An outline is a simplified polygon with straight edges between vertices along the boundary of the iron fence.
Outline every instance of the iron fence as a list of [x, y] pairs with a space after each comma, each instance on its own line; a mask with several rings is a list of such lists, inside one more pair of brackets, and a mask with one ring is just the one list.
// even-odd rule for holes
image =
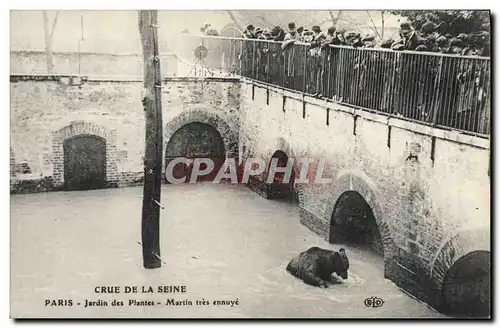
[[235, 38], [185, 36], [193, 46], [202, 45], [209, 50], [205, 63], [210, 69], [233, 74], [312, 95], [331, 99], [345, 104], [372, 111], [415, 121], [425, 124], [465, 131], [484, 136], [490, 135], [491, 79], [491, 69], [490, 58], [406, 51], [397, 51], [375, 48], [355, 48], [344, 46], [330, 46], [322, 48], [311, 48], [310, 44], [296, 43], [284, 49], [281, 42]]

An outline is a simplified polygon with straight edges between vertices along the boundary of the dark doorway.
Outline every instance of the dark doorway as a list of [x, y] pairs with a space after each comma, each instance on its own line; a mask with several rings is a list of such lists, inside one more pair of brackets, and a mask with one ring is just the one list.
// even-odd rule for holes
[[83, 190], [104, 188], [106, 183], [106, 141], [102, 138], [91, 135], [80, 135], [66, 140], [63, 147], [64, 153], [64, 178], [66, 190]]
[[490, 306], [491, 302], [490, 289], [490, 281], [491, 277], [490, 264], [490, 253], [486, 251], [476, 251], [468, 254], [459, 259], [448, 271], [444, 279], [442, 292], [443, 302], [443, 312], [456, 317], [483, 318], [489, 317], [491, 312]]
[[[266, 183], [266, 191], [268, 199], [280, 199], [292, 201], [299, 199], [294, 191], [294, 185], [295, 173], [292, 167], [292, 172], [290, 178], [288, 182], [284, 180], [285, 174], [286, 173], [276, 172], [272, 183]], [[278, 150], [273, 154], [271, 159], [278, 159], [277, 167], [283, 168], [287, 166], [288, 160], [289, 159], [286, 153], [280, 150]], [[268, 166], [268, 173], [270, 168], [271, 161]]]
[[[198, 177], [196, 182], [207, 181], [211, 181], [216, 177], [226, 158], [226, 153], [223, 140], [219, 132], [212, 126], [204, 123], [194, 122], [183, 126], [174, 133], [170, 139], [166, 147], [166, 152], [165, 169], [174, 158], [184, 157], [193, 160], [197, 158], [210, 158], [214, 163], [214, 168], [210, 174]], [[192, 165], [187, 165], [183, 163], [177, 163], [173, 169], [173, 177], [177, 179], [186, 177], [186, 183], [191, 180]], [[205, 166], [202, 162], [200, 169], [204, 170]]]
[[361, 195], [355, 191], [347, 191], [341, 195], [337, 201], [331, 220], [329, 243], [341, 243], [359, 245], [365, 246], [378, 255], [383, 256], [383, 245], [380, 233], [372, 211], [369, 205]]

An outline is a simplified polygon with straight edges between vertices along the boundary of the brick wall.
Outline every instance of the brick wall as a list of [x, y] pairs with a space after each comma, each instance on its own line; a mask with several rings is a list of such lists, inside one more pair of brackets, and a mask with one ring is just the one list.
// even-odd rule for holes
[[[328, 240], [331, 219], [338, 199], [345, 191], [356, 190], [365, 200], [373, 211], [384, 246], [386, 276], [424, 299], [426, 295], [437, 295], [435, 289], [440, 289], [445, 272], [455, 260], [475, 249], [489, 250], [490, 204], [488, 165], [489, 157], [489, 141], [479, 138], [422, 126], [404, 121], [364, 112], [335, 103], [329, 103], [281, 90], [244, 81], [241, 92], [240, 143], [243, 157], [261, 157], [268, 161], [276, 150], [282, 150], [290, 156], [320, 158], [326, 159], [325, 177], [332, 177], [332, 183], [297, 185], [300, 190], [301, 222]], [[481, 241], [472, 241], [479, 235]]]
[[[11, 180], [11, 192], [27, 192], [52, 190], [60, 188], [63, 184], [63, 141], [75, 135], [82, 134], [98, 135], [106, 140], [106, 178], [109, 186], [121, 186], [140, 183], [142, 179], [144, 143], [144, 113], [140, 98], [143, 83], [139, 81], [120, 81], [92, 79], [80, 86], [70, 86], [55, 79], [11, 76], [11, 167], [17, 163], [27, 162], [32, 172], [27, 174], [16, 173]], [[213, 126], [221, 133], [228, 155], [237, 153], [238, 138], [239, 82], [233, 79], [216, 79], [168, 78], [165, 83], [162, 96], [164, 131], [164, 142], [166, 146], [171, 136], [177, 129], [190, 122], [202, 122]]]
[[[68, 75], [78, 75], [79, 73], [83, 75], [128, 76], [143, 76], [143, 67], [142, 54], [114, 54], [83, 52], [79, 54], [75, 52], [53, 52], [53, 74]], [[46, 52], [42, 51], [34, 50], [32, 51], [10, 51], [10, 74], [47, 74]], [[161, 56], [161, 61], [162, 75], [167, 76], [176, 76], [179, 71], [179, 61], [176, 55], [168, 53]]]

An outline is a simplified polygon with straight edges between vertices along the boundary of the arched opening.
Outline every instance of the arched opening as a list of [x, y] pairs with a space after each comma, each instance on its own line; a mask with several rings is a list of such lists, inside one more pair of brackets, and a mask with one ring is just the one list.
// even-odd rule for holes
[[64, 182], [66, 190], [84, 190], [104, 188], [106, 183], [106, 142], [103, 138], [93, 135], [78, 135], [64, 141], [63, 147], [64, 157]]
[[342, 243], [362, 246], [383, 257], [384, 253], [383, 245], [381, 235], [372, 210], [364, 198], [357, 191], [346, 191], [338, 199], [331, 218], [329, 243]]
[[[285, 173], [280, 172], [276, 172], [272, 183], [266, 183], [266, 193], [268, 199], [279, 199], [293, 201], [297, 201], [298, 203], [298, 198], [294, 189], [295, 171], [293, 167], [289, 181], [284, 181]], [[272, 155], [271, 159], [278, 159], [277, 167], [282, 168], [286, 167], [289, 159], [286, 153], [280, 150], [278, 150]], [[267, 172], [269, 173], [271, 163], [270, 161]], [[267, 182], [267, 176], [266, 179]]]
[[491, 302], [490, 293], [490, 281], [491, 277], [490, 264], [491, 266], [490, 252], [486, 251], [476, 251], [467, 254], [459, 259], [448, 271], [443, 282], [442, 292], [443, 304], [443, 312], [458, 317], [467, 317], [472, 318], [489, 317], [491, 312], [490, 306]]
[[[171, 137], [166, 147], [166, 152], [165, 169], [174, 158], [185, 157], [191, 160], [198, 158], [210, 158], [214, 163], [214, 169], [207, 175], [198, 177], [197, 182], [213, 180], [224, 163], [226, 156], [226, 152], [223, 139], [218, 131], [212, 126], [208, 124], [197, 122], [193, 122], [185, 125], [178, 129]], [[186, 182], [190, 181], [192, 170], [192, 164], [179, 163], [173, 167], [173, 177], [178, 179], [186, 176]], [[201, 163], [200, 170], [206, 168], [205, 164]]]

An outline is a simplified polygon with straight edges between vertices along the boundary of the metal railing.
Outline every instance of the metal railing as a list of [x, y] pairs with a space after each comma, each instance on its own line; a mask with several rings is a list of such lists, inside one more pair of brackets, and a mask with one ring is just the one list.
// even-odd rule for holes
[[482, 57], [448, 55], [436, 53], [405, 51], [395, 51], [378, 48], [355, 48], [344, 46], [330, 46], [322, 48], [311, 48], [310, 44], [296, 43], [282, 50], [282, 43], [266, 40], [183, 35], [183, 47], [192, 51], [201, 44], [209, 50], [205, 62], [209, 68], [220, 71], [239, 75], [262, 82], [337, 101], [347, 105], [419, 122], [419, 123], [463, 131], [484, 137], [490, 135], [491, 81], [491, 69], [490, 58]]

